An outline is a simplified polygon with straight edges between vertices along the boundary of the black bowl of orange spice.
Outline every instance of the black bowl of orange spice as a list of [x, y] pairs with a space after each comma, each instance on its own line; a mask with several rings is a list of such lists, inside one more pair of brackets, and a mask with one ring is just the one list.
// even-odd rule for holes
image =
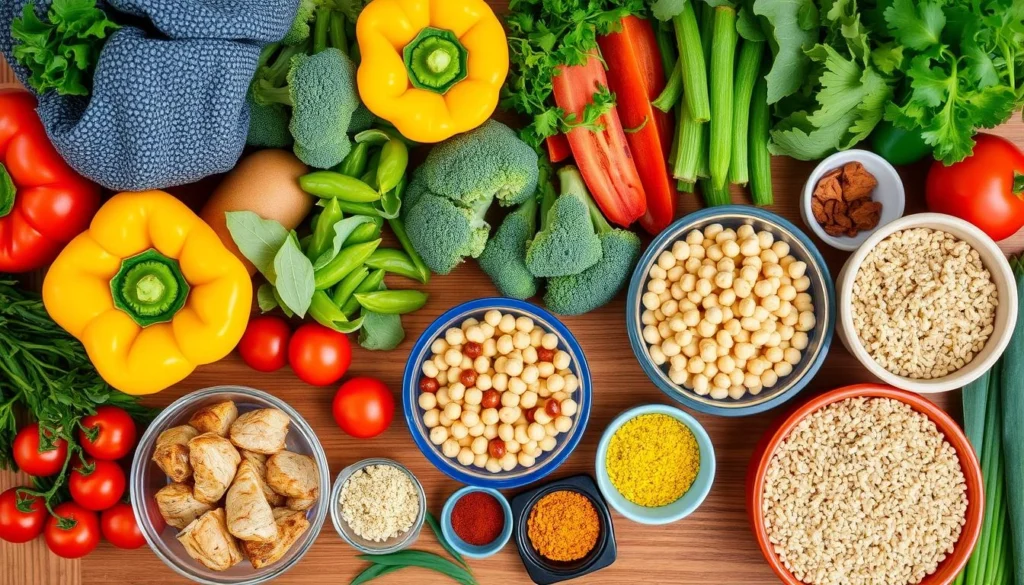
[[617, 552], [611, 514], [592, 477], [583, 474], [554, 481], [518, 495], [511, 502], [512, 513], [516, 520], [514, 536], [519, 553], [531, 579], [539, 585], [547, 585], [583, 576], [610, 566], [616, 560]]

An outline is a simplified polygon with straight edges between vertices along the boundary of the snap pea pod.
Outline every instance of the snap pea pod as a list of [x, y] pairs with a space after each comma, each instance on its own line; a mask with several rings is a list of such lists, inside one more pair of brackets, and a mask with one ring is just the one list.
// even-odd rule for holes
[[377, 170], [379, 166], [381, 158], [380, 151], [378, 150], [372, 154], [367, 168], [363, 175], [360, 178], [361, 181], [375, 190], [377, 189]]
[[346, 240], [345, 245], [351, 245], [363, 243], [380, 238], [381, 231], [383, 223], [383, 218], [376, 216], [370, 216], [370, 222], [364, 223], [355, 228]]
[[404, 221], [400, 218], [393, 218], [388, 220], [389, 226], [415, 267], [418, 275], [411, 277], [424, 284], [428, 284], [430, 277], [430, 271], [421, 257], [412, 244], [404, 225]]
[[343, 214], [336, 199], [332, 199], [327, 201], [315, 224], [309, 246], [305, 248], [307, 257], [313, 262], [331, 246], [335, 224], [343, 218]]
[[385, 131], [380, 129], [369, 129], [358, 133], [354, 137], [354, 141], [359, 144], [366, 144], [378, 146], [385, 144], [393, 138]]
[[378, 239], [372, 241], [343, 248], [339, 254], [326, 265], [314, 272], [315, 290], [324, 290], [333, 286], [354, 270], [363, 265], [365, 261], [380, 244], [382, 240]]
[[363, 321], [362, 317], [351, 321], [349, 320], [326, 292], [322, 290], [318, 290], [313, 293], [308, 313], [319, 323], [324, 326], [346, 334], [359, 330]]
[[409, 157], [408, 147], [401, 141], [396, 139], [390, 139], [382, 146], [380, 160], [376, 175], [377, 188], [379, 192], [384, 193], [391, 191], [404, 179], [407, 170]]
[[362, 282], [369, 276], [370, 271], [368, 267], [364, 265], [353, 271], [335, 286], [332, 296], [332, 300], [339, 308], [343, 307]]
[[[382, 269], [377, 269], [372, 272], [358, 285], [353, 294], [370, 292], [378, 290], [385, 277], [385, 271]], [[352, 295], [342, 307], [342, 312], [349, 317], [355, 313], [360, 307], [359, 303]]]
[[365, 143], [361, 143], [356, 145], [339, 165], [335, 166], [335, 171], [350, 177], [357, 178], [365, 172], [370, 158], [370, 145]]
[[358, 179], [333, 171], [315, 171], [299, 178], [300, 187], [306, 192], [319, 197], [327, 199], [331, 198], [354, 203], [369, 203], [379, 200], [380, 194], [373, 187]]
[[352, 215], [379, 216], [379, 211], [372, 204], [366, 203], [355, 203], [338, 200], [339, 206], [343, 212]]
[[389, 248], [382, 248], [374, 251], [366, 261], [366, 265], [371, 268], [378, 269], [383, 269], [387, 272], [399, 275], [425, 283], [423, 279], [423, 274], [408, 255], [400, 250]]
[[382, 314], [405, 314], [418, 310], [427, 302], [428, 294], [415, 290], [383, 290], [373, 292], [357, 293], [353, 295], [361, 307], [370, 311]]

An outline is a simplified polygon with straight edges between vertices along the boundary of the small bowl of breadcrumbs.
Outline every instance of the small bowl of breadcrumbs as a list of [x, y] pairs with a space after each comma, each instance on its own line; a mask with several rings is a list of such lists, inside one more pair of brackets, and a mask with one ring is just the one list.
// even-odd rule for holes
[[417, 539], [424, 523], [426, 511], [426, 500], [422, 485], [408, 469], [395, 461], [383, 458], [373, 458], [360, 461], [343, 469], [336, 479], [331, 493], [330, 508], [332, 522], [339, 535], [355, 549], [365, 554], [384, 554], [402, 550], [412, 545]]

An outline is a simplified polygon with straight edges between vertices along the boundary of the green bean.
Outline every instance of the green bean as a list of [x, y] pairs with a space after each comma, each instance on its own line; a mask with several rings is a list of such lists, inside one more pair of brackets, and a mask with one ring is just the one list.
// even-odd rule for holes
[[400, 140], [391, 139], [384, 144], [381, 150], [381, 156], [379, 165], [377, 169], [376, 178], [379, 192], [385, 193], [394, 189], [405, 176], [408, 165], [409, 154], [407, 146]]
[[357, 178], [365, 172], [369, 161], [370, 153], [370, 145], [364, 143], [356, 145], [339, 165], [335, 166], [335, 171], [350, 177]]
[[317, 219], [309, 246], [306, 249], [306, 255], [311, 261], [315, 261], [318, 257], [330, 247], [334, 236], [334, 225], [344, 217], [336, 199], [331, 199], [327, 203]]
[[464, 567], [468, 569], [468, 565], [460, 553], [454, 549], [444, 536], [440, 526], [436, 518], [428, 510], [425, 515], [425, 518], [428, 524], [434, 533], [437, 540], [450, 555]]
[[355, 228], [346, 240], [344, 245], [351, 245], [363, 243], [380, 238], [383, 220], [380, 216], [370, 216], [370, 222], [362, 224]]
[[373, 241], [344, 248], [331, 262], [314, 272], [315, 290], [324, 290], [333, 286], [339, 282], [350, 273], [364, 264], [366, 259], [379, 245], [382, 240], [378, 239]]
[[372, 564], [355, 578], [349, 585], [360, 585], [374, 579], [404, 568], [402, 565], [388, 565]]
[[380, 151], [378, 150], [372, 154], [367, 168], [363, 175], [359, 179], [376, 190], [377, 186], [376, 180], [378, 167], [380, 163], [381, 157]]
[[376, 269], [384, 269], [386, 272], [402, 276], [425, 283], [423, 279], [423, 274], [408, 255], [400, 250], [389, 248], [379, 248], [367, 259], [365, 263], [368, 267]]
[[369, 268], [364, 265], [353, 271], [335, 286], [332, 296], [332, 300], [337, 307], [342, 308], [358, 287], [369, 275]]
[[[381, 269], [377, 269], [370, 273], [368, 277], [355, 289], [354, 293], [361, 293], [378, 291], [384, 281], [385, 271]], [[346, 316], [350, 317], [358, 311], [360, 306], [357, 300], [352, 295], [342, 307], [342, 311]]]
[[412, 244], [404, 225], [404, 221], [400, 218], [393, 218], [388, 220], [389, 225], [392, 231], [416, 268], [419, 276], [410, 276], [424, 284], [428, 284], [430, 277], [430, 271], [421, 257]]
[[351, 333], [358, 330], [362, 324], [362, 318], [351, 321], [344, 315], [340, 309], [326, 292], [322, 290], [318, 290], [313, 293], [309, 309], [310, 316], [319, 323], [324, 326], [343, 333]]
[[326, 199], [332, 198], [355, 203], [369, 203], [379, 200], [380, 194], [368, 184], [358, 179], [333, 171], [316, 171], [300, 177], [299, 182], [301, 188], [308, 193]]
[[396, 566], [414, 566], [434, 570], [463, 583], [477, 583], [470, 572], [438, 555], [424, 551], [414, 550], [405, 550], [381, 555], [359, 555], [360, 559], [383, 565]]
[[370, 311], [382, 314], [405, 314], [418, 310], [427, 302], [428, 294], [415, 290], [384, 290], [372, 292], [357, 293], [353, 295], [361, 307]]

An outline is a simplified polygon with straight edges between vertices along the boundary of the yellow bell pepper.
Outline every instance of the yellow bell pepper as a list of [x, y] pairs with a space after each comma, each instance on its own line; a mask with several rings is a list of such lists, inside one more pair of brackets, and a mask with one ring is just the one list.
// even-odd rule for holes
[[500, 89], [508, 72], [509, 61], [506, 37], [500, 22], [484, 0], [373, 0], [362, 12], [357, 21], [356, 32], [362, 61], [356, 76], [361, 99], [371, 112], [393, 124], [406, 138], [423, 143], [435, 143], [477, 127], [489, 118], [497, 106]]
[[178, 199], [162, 191], [117, 194], [99, 209], [88, 230], [72, 240], [53, 263], [43, 283], [43, 302], [53, 320], [81, 341], [100, 375], [114, 388], [133, 395], [155, 393], [185, 379], [197, 366], [220, 360], [231, 352], [243, 334], [249, 318], [253, 293], [250, 278], [241, 261], [226, 249], [214, 231]]

